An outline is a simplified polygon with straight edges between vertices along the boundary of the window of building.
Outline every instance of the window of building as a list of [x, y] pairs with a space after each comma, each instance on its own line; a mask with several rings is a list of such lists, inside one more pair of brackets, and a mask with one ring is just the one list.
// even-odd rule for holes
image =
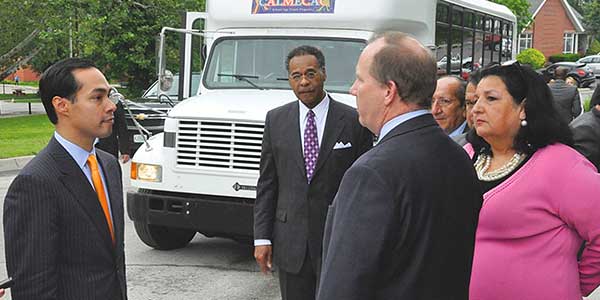
[[520, 33], [518, 44], [519, 44], [518, 51], [520, 52], [526, 49], [531, 48], [532, 48], [532, 33], [522, 33], [521, 35]]
[[574, 53], [575, 51], [574, 43], [575, 39], [575, 33], [571, 33], [564, 33], [563, 40], [564, 40], [564, 44], [563, 53]]

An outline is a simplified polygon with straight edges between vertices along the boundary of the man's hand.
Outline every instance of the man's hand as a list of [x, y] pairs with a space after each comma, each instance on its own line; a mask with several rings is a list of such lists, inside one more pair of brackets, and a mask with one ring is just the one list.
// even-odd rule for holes
[[261, 270], [264, 274], [268, 274], [272, 269], [272, 246], [270, 245], [266, 245], [262, 246], [257, 246], [255, 247], [254, 256]]
[[127, 154], [121, 154], [121, 157], [122, 163], [126, 163], [130, 160], [130, 156]]

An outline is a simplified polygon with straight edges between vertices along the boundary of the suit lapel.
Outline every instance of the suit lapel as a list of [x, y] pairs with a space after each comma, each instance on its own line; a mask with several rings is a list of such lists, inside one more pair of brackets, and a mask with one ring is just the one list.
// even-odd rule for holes
[[289, 111], [289, 115], [287, 119], [286, 126], [283, 130], [284, 135], [291, 133], [291, 139], [284, 139], [290, 141], [290, 148], [294, 149], [291, 158], [295, 163], [298, 167], [301, 173], [306, 179], [306, 172], [303, 152], [301, 143], [299, 113], [299, 101], [296, 101], [291, 107]]
[[58, 168], [62, 174], [60, 180], [76, 201], [82, 207], [86, 214], [99, 232], [100, 235], [106, 244], [112, 247], [112, 243], [108, 226], [101, 207], [99, 203], [97, 195], [81, 169], [67, 151], [53, 138], [52, 138], [49, 144], [50, 152], [57, 164]]
[[322, 145], [320, 145], [319, 155], [317, 159], [317, 163], [315, 169], [313, 177], [315, 176], [321, 167], [322, 167], [333, 150], [333, 148], [338, 138], [342, 132], [344, 128], [344, 122], [342, 122], [344, 115], [341, 110], [337, 109], [337, 102], [330, 97], [329, 109], [328, 110], [323, 134]]
[[120, 233], [121, 232], [120, 227], [123, 222], [122, 217], [124, 215], [122, 203], [122, 189], [118, 187], [122, 184], [119, 180], [121, 176], [116, 176], [121, 172], [106, 162], [109, 158], [103, 153], [97, 151], [98, 160], [103, 170], [105, 179], [106, 180], [113, 221], [113, 228], [115, 235], [115, 245], [119, 245], [123, 238]]

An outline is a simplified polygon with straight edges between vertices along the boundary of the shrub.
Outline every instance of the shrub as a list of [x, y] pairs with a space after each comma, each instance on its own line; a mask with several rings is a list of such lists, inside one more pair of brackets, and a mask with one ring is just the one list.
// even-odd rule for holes
[[591, 43], [587, 51], [586, 50], [586, 55], [595, 55], [599, 53], [600, 53], [600, 41], [599, 41], [596, 39], [594, 39]]
[[542, 67], [544, 65], [545, 61], [545, 56], [538, 50], [533, 48], [529, 48], [522, 51], [517, 55], [517, 61], [521, 64], [526, 64], [530, 65], [533, 69], [538, 69]]
[[565, 53], [561, 54], [551, 55], [548, 60], [553, 63], [560, 62], [574, 62], [581, 58], [581, 55], [580, 55], [576, 53]]

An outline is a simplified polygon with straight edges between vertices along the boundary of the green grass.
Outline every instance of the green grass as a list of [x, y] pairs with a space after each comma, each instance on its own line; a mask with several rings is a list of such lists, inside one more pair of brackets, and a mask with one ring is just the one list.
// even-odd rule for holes
[[29, 116], [5, 118], [0, 118], [0, 159], [5, 158], [37, 154], [47, 144], [53, 133], [54, 127], [48, 119], [46, 115]]
[[14, 99], [15, 102], [39, 102], [41, 101], [39, 96], [34, 94], [28, 94], [21, 96], [17, 96], [10, 94], [0, 94], [0, 100], [8, 101], [12, 101]]
[[[21, 86], [27, 86], [34, 87], [38, 87], [39, 84], [38, 81], [34, 81], [24, 82], [20, 81], [18, 85]], [[10, 84], [16, 84], [15, 81], [7, 80], [4, 81], [0, 83]]]

